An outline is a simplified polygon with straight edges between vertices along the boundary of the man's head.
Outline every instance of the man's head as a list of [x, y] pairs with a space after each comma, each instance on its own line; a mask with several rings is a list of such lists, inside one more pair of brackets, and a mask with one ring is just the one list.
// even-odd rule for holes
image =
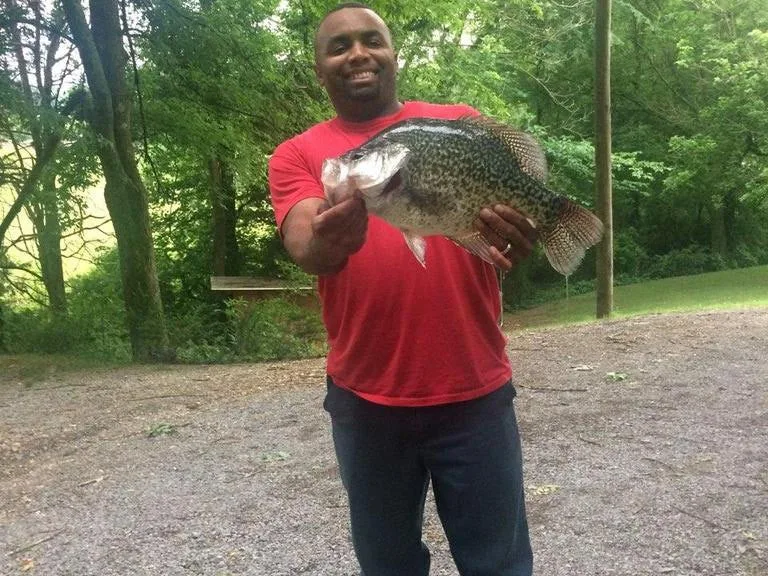
[[318, 80], [326, 90], [335, 109], [340, 117], [353, 121], [367, 120], [394, 112], [399, 108], [396, 92], [396, 58], [389, 29], [379, 15], [362, 3], [344, 3], [333, 8], [320, 23], [315, 36], [315, 67]]

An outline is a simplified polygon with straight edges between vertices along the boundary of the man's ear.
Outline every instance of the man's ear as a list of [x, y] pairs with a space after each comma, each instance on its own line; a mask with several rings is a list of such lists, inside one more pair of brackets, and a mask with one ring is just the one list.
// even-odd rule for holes
[[316, 63], [314, 67], [315, 74], [317, 79], [320, 86], [324, 88], [325, 86], [325, 82], [320, 70], [319, 65]]

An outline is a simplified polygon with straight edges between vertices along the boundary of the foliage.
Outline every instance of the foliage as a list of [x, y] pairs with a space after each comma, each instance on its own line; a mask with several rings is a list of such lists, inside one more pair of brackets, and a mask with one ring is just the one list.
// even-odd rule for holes
[[[144, 164], [152, 183], [153, 217], [157, 225], [156, 244], [166, 274], [159, 279], [165, 286], [166, 297], [173, 293], [188, 301], [206, 298], [208, 277], [213, 269], [213, 201], [209, 163], [213, 160], [223, 163], [234, 176], [233, 194], [241, 275], [275, 275], [277, 263], [287, 258], [276, 236], [267, 192], [266, 171], [268, 155], [279, 142], [322, 117], [321, 95], [314, 79], [305, 77], [312, 68], [298, 69], [290, 55], [302, 53], [294, 32], [279, 27], [274, 15], [277, 10], [275, 1], [212, 0], [195, 9], [181, 2], [156, 3], [145, 12], [147, 32], [138, 45], [146, 62], [140, 72], [151, 163]], [[300, 85], [310, 85], [313, 89], [296, 90]]]
[[212, 334], [209, 325], [207, 331], [189, 335], [194, 337], [178, 344], [177, 348], [179, 361], [193, 363], [214, 363], [234, 361], [259, 361], [306, 358], [321, 356], [325, 351], [325, 335], [322, 323], [317, 311], [309, 310], [287, 300], [274, 298], [251, 303], [240, 300], [232, 300], [227, 303], [226, 323], [221, 326], [223, 333]]
[[[292, 357], [322, 353], [324, 344], [318, 315], [285, 302], [258, 303], [251, 308], [223, 301], [208, 289], [214, 261], [212, 216], [217, 198], [212, 191], [210, 161], [218, 161], [232, 172], [236, 235], [242, 274], [311, 281], [289, 262], [278, 237], [268, 199], [265, 165], [276, 144], [333, 113], [313, 73], [313, 33], [318, 20], [335, 3], [328, 0], [205, 0], [198, 3], [170, 0], [134, 3], [131, 31], [139, 81], [133, 132], [148, 185], [160, 288], [171, 340], [184, 362]], [[636, 0], [613, 3], [613, 198], [615, 275], [618, 283], [768, 264], [768, 18], [761, 0]], [[484, 113], [534, 132], [544, 146], [550, 167], [549, 187], [588, 206], [594, 205], [593, 1], [579, 0], [566, 4], [552, 0], [441, 0], [425, 2], [370, 2], [390, 25], [398, 52], [400, 98], [468, 103]], [[127, 346], [115, 255], [103, 254], [89, 274], [69, 282], [70, 316], [54, 321], [33, 306], [5, 309], [6, 343], [15, 349], [61, 349], [122, 358]], [[55, 162], [59, 209], [65, 234], [83, 229], [89, 209], [80, 191], [93, 182], [95, 145], [80, 128], [88, 107], [81, 88], [75, 87], [59, 103], [80, 102]], [[505, 304], [517, 308], [564, 296], [565, 285], [539, 250], [505, 279]], [[21, 98], [13, 66], [0, 67], [0, 107], [18, 135], [23, 118], [48, 118], [46, 111]], [[571, 301], [594, 286], [594, 249], [567, 284]], [[8, 19], [0, 19], [0, 60], [13, 61]], [[0, 184], [21, 175], [4, 148], [0, 152]], [[17, 293], [3, 283], [5, 303]]]
[[[187, 302], [177, 297], [175, 306], [167, 306], [169, 331], [179, 361], [196, 363], [226, 362], [238, 360], [258, 361], [321, 356], [325, 349], [325, 336], [318, 310], [304, 308], [288, 300], [268, 300], [252, 303], [236, 300], [222, 302], [194, 300]], [[5, 312], [5, 334], [9, 353], [43, 352], [48, 354], [67, 353], [94, 359], [123, 362], [130, 360], [130, 347], [123, 312], [116, 250], [103, 252], [89, 273], [76, 279], [71, 286], [69, 315], [64, 318], [52, 317], [47, 310], [39, 308], [13, 309]], [[306, 285], [307, 276], [292, 265], [285, 265], [285, 274], [294, 278], [295, 285]]]
[[645, 274], [648, 278], [662, 278], [700, 274], [724, 269], [726, 264], [720, 256], [700, 247], [691, 246], [678, 250], [671, 251], [655, 259], [649, 266]]
[[312, 357], [322, 355], [325, 351], [325, 334], [318, 312], [308, 310], [283, 299], [267, 299], [250, 305], [234, 300], [230, 312], [235, 318], [234, 346], [238, 356], [254, 360], [265, 360]]
[[70, 291], [68, 315], [62, 318], [53, 316], [44, 308], [11, 309], [6, 314], [5, 330], [9, 351], [13, 353], [33, 352], [58, 353], [73, 353], [86, 357], [105, 360], [126, 361], [130, 358], [130, 346], [127, 336], [116, 252], [108, 251], [98, 258], [96, 266], [89, 274], [79, 277], [72, 282]]

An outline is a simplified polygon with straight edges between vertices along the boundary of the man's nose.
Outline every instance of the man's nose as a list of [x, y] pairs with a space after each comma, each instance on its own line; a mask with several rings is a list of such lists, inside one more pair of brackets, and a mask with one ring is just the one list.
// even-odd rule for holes
[[350, 50], [350, 58], [354, 60], [364, 59], [368, 57], [369, 55], [367, 48], [362, 42], [356, 40], [353, 44]]

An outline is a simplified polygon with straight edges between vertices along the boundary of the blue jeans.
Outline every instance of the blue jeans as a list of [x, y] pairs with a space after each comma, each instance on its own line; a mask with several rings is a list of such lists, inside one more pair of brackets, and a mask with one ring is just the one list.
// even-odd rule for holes
[[514, 389], [510, 382], [498, 390], [476, 400], [438, 406], [415, 408], [387, 407], [368, 402], [337, 386], [328, 377], [328, 390], [324, 406], [331, 416], [334, 443], [342, 481], [348, 495], [353, 545], [364, 576], [428, 576], [430, 563], [429, 551], [421, 538], [426, 493], [431, 478], [438, 514], [446, 534], [454, 561], [462, 576], [531, 576], [533, 562], [524, 503], [521, 445], [513, 405]]

